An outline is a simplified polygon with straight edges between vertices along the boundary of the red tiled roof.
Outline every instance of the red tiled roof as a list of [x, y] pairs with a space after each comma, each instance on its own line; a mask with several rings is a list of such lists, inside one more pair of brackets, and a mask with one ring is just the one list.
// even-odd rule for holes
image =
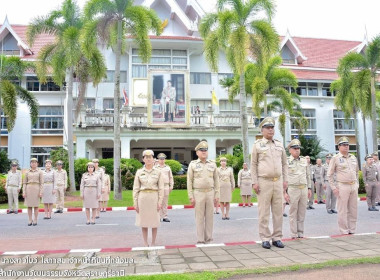
[[[357, 41], [348, 41], [342, 40], [324, 39], [308, 38], [296, 37], [292, 37], [295, 43], [304, 56], [306, 56], [307, 60], [297, 66], [301, 67], [310, 67], [325, 68], [336, 69], [338, 65], [340, 59], [350, 51], [362, 43], [363, 42]], [[281, 40], [285, 39], [281, 36]]]
[[309, 70], [293, 69], [289, 69], [296, 75], [297, 79], [312, 80], [337, 80], [339, 77], [336, 71], [325, 71]]
[[[37, 58], [38, 54], [38, 53], [43, 46], [54, 41], [54, 36], [52, 35], [46, 34], [42, 34], [37, 36], [33, 46], [31, 47], [27, 41], [26, 34], [28, 26], [26, 25], [14, 25], [12, 24], [11, 26], [14, 31], [20, 38], [25, 44], [29, 46], [33, 53], [32, 55], [27, 54], [22, 58], [29, 59], [33, 59]], [[1, 29], [1, 24], [0, 27]]]

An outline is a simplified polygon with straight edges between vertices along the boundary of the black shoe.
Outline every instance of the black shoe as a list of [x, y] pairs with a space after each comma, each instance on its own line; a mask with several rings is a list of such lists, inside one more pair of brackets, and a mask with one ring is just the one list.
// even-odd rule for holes
[[37, 224], [38, 223], [33, 223], [33, 226], [36, 226]]
[[222, 217], [222, 220], [226, 220], [226, 218], [224, 217]]
[[369, 206], [368, 211], [377, 211], [373, 209], [375, 208], [370, 207]]
[[333, 214], [333, 211], [331, 210], [327, 210], [328, 215], [329, 214]]
[[11, 210], [7, 212], [7, 214], [11, 214], [15, 212], [12, 210]]
[[171, 221], [167, 218], [163, 218], [162, 221], [165, 222], [169, 222]]
[[101, 217], [97, 216], [94, 218], [98, 219]]
[[380, 202], [378, 202], [377, 201], [376, 206], [380, 206]]
[[375, 207], [373, 207], [374, 211], [378, 211], [380, 210]]
[[321, 201], [319, 201], [318, 204], [325, 204], [325, 202]]
[[270, 242], [269, 241], [266, 241], [262, 242], [262, 247], [266, 249], [270, 249], [271, 247]]
[[309, 210], [313, 209], [309, 206], [305, 209]]
[[60, 210], [58, 208], [55, 212], [54, 210], [54, 213], [60, 213]]
[[13, 212], [15, 213], [13, 214], [18, 214], [18, 210], [17, 210]]
[[310, 209], [314, 210], [315, 208], [312, 206], [310, 206]]
[[287, 217], [288, 215], [285, 213], [283, 213], [283, 217]]
[[283, 243], [282, 244], [281, 240], [276, 240], [278, 241], [274, 241], [273, 240], [272, 245], [279, 248], [284, 248], [285, 247]]
[[227, 217], [224, 219], [229, 220], [230, 220], [230, 217]]
[[28, 223], [28, 226], [32, 226], [32, 223]]
[[43, 219], [50, 219], [48, 217], [44, 217]]
[[333, 209], [332, 209], [331, 211], [335, 214], [339, 213], [335, 210]]

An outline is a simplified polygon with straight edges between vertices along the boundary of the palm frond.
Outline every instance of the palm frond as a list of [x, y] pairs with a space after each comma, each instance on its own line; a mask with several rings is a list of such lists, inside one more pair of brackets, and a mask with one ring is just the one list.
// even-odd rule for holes
[[41, 16], [34, 18], [30, 24], [28, 25], [27, 34], [26, 33], [28, 43], [32, 46], [33, 46], [35, 40], [38, 35], [46, 33], [47, 34], [54, 35], [58, 33], [58, 31], [57, 27], [54, 21], [62, 15], [57, 11], [54, 11], [49, 14], [49, 15], [45, 16]]
[[50, 43], [52, 44], [47, 44], [43, 47], [41, 49], [39, 52], [38, 59], [36, 66], [36, 70], [38, 78], [42, 83], [46, 83], [47, 81], [46, 77], [48, 72], [49, 63], [51, 62], [52, 56], [59, 45], [56, 43]]
[[214, 13], [207, 13], [202, 19], [200, 23], [199, 30], [200, 35], [204, 38], [207, 38], [208, 34], [213, 31], [213, 26], [214, 28], [218, 20], [218, 14]]
[[15, 88], [17, 95], [20, 99], [26, 102], [29, 108], [31, 117], [31, 121], [33, 125], [38, 122], [39, 109], [39, 105], [37, 100], [35, 96], [30, 92], [20, 86], [16, 85]]
[[113, 1], [107, 0], [89, 0], [85, 5], [83, 11], [83, 13], [86, 19], [92, 19], [96, 18], [99, 14], [111, 14], [117, 12], [117, 9]]
[[4, 113], [7, 117], [7, 126], [9, 133], [13, 128], [15, 123], [17, 111], [17, 95], [15, 87], [14, 83], [13, 85], [9, 80], [2, 80], [0, 83], [0, 97], [2, 100], [2, 108], [4, 112]]
[[[214, 72], [218, 72], [218, 68], [219, 48], [219, 41], [217, 32], [213, 32], [208, 34], [208, 36], [204, 43], [204, 48], [206, 60], [209, 64], [212, 71]], [[227, 58], [228, 60], [228, 55]]]

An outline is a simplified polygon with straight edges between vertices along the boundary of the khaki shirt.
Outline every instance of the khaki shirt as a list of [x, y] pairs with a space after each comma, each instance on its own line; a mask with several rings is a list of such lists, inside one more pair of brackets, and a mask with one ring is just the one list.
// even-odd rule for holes
[[105, 192], [106, 193], [110, 193], [111, 188], [110, 183], [110, 176], [108, 174], [104, 174], [104, 180], [103, 185], [102, 187]]
[[94, 170], [94, 173], [97, 174], [101, 182], [101, 185], [103, 185], [104, 177], [104, 173], [103, 169], [99, 168], [96, 170]]
[[40, 195], [42, 195], [43, 189], [44, 180], [43, 176], [43, 172], [39, 169], [38, 168], [34, 170], [30, 169], [27, 171], [23, 179], [23, 195], [26, 195], [26, 189], [29, 184], [38, 184], [39, 186]]
[[233, 169], [231, 167], [227, 167], [223, 169], [224, 168], [220, 167], [219, 166], [218, 171], [220, 183], [223, 182], [229, 182], [231, 186], [232, 191], [234, 190], [235, 186], [235, 181], [233, 173]]
[[12, 172], [12, 170], [11, 169], [8, 173], [7, 177], [6, 182], [5, 188], [10, 187], [17, 187], [19, 191], [21, 189], [22, 177], [21, 172], [18, 170], [15, 171], [17, 172]]
[[163, 178], [165, 187], [170, 187], [168, 188], [173, 189], [174, 183], [174, 181], [171, 169], [169, 166], [165, 165], [162, 168], [159, 164], [154, 167], [161, 171]]
[[256, 140], [254, 144], [251, 159], [251, 164], [252, 184], [258, 184], [258, 177], [271, 178], [276, 178], [283, 177], [283, 182], [288, 182], [288, 173], [287, 158], [284, 147], [280, 141], [276, 140], [271, 141], [265, 138], [261, 138], [263, 139]]
[[301, 186], [308, 187], [306, 188], [311, 189], [310, 180], [310, 169], [307, 162], [306, 157], [305, 159], [302, 155], [297, 159], [295, 159], [291, 154], [288, 158], [288, 185], [289, 187], [294, 186], [300, 187]]
[[55, 188], [64, 187], [62, 188], [67, 189], [67, 182], [68, 184], [67, 176], [67, 172], [63, 169], [60, 170], [62, 171], [55, 170], [54, 179], [54, 184]]
[[380, 180], [380, 176], [377, 168], [374, 164], [370, 165], [365, 164], [363, 168], [362, 169], [363, 179], [365, 184], [367, 184], [373, 182], [377, 182]]
[[80, 195], [83, 196], [84, 190], [85, 187], [89, 187], [96, 188], [97, 190], [97, 195], [100, 195], [102, 186], [101, 183], [99, 176], [94, 172], [90, 174], [90, 173], [87, 172], [82, 175], [82, 177], [80, 187]]
[[134, 206], [137, 207], [138, 205], [138, 196], [141, 191], [158, 191], [158, 205], [162, 205], [163, 198], [164, 194], [164, 179], [160, 170], [153, 168], [149, 170], [144, 166], [143, 168], [139, 169], [136, 173], [134, 180], [133, 191], [133, 196]]
[[44, 178], [44, 184], [51, 184], [53, 185], [53, 189], [57, 189], [56, 188], [54, 185], [54, 177], [55, 173], [54, 171], [50, 169], [48, 172], [46, 168], [43, 172]]
[[[351, 154], [344, 156], [340, 152], [331, 159], [327, 175], [330, 186], [333, 191], [337, 188], [337, 183], [352, 184], [357, 183], [358, 177], [358, 172], [359, 170], [357, 160], [355, 156]], [[334, 178], [333, 174], [336, 174], [336, 179]]]
[[210, 160], [206, 160], [206, 162], [203, 162], [199, 159], [191, 161], [188, 167], [187, 180], [187, 187], [189, 199], [194, 198], [194, 189], [208, 189], [213, 188], [215, 192], [214, 198], [220, 199], [220, 189], [219, 178], [216, 163]]
[[314, 168], [314, 178], [316, 182], [322, 182], [322, 184], [325, 180], [325, 167], [324, 169], [323, 165], [315, 165]]
[[243, 182], [250, 181], [248, 182], [252, 183], [252, 179], [250, 170], [249, 169], [245, 170], [243, 169], [239, 171], [238, 176], [238, 186], [240, 187], [242, 182], [245, 181]]

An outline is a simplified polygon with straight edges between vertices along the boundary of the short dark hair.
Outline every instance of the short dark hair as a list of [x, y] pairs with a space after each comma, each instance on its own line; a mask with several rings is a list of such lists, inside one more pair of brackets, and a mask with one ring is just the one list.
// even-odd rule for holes
[[172, 81], [170, 80], [166, 81], [172, 83]]

